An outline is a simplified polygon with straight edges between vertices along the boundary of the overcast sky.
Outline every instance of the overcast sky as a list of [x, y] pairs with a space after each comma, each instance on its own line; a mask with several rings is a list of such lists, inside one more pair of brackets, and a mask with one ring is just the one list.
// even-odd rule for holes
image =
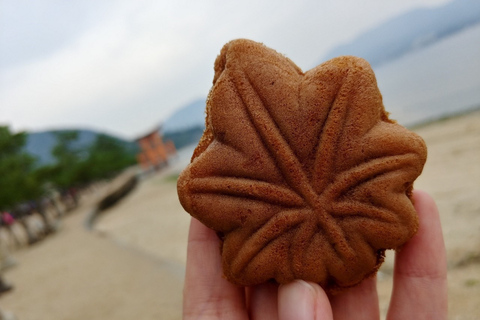
[[80, 0], [0, 0], [0, 125], [9, 125], [14, 131], [23, 130], [35, 131], [48, 129], [73, 127], [99, 130], [126, 138], [134, 138], [155, 127], [177, 109], [196, 99], [206, 97], [213, 79], [213, 63], [223, 44], [235, 38], [247, 38], [260, 42], [288, 56], [304, 70], [312, 69], [332, 47], [348, 41], [360, 33], [400, 14], [415, 8], [442, 5], [449, 0], [367, 0], [297, 0], [293, 1], [271, 0], [216, 1]]

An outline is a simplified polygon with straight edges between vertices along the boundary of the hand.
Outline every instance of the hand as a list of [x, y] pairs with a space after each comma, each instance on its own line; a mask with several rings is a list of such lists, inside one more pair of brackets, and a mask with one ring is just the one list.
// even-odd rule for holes
[[[219, 250], [219, 240], [215, 233], [192, 218], [188, 245], [183, 314], [185, 320], [196, 319], [219, 319], [226, 320], [249, 319], [311, 320], [316, 319], [328, 320], [335, 319], [380, 319], [375, 277], [367, 279], [357, 286], [335, 296], [328, 297], [319, 285], [299, 280], [285, 285], [266, 284], [245, 288], [232, 285], [222, 277], [221, 257]], [[413, 198], [420, 222], [418, 233], [396, 254], [393, 280], [394, 284], [387, 319], [447, 319], [447, 277], [445, 249], [438, 211], [432, 198], [424, 192], [414, 191]]]

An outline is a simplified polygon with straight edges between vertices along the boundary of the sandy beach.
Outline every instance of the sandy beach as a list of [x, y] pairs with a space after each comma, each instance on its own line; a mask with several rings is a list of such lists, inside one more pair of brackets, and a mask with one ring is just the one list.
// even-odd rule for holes
[[[85, 221], [96, 203], [104, 194], [105, 187], [84, 196], [80, 206], [63, 218], [59, 231], [33, 246], [21, 248], [11, 253], [18, 264], [4, 273], [4, 278], [15, 286], [13, 291], [0, 296], [0, 309], [12, 311], [20, 320], [83, 319], [181, 319], [181, 306], [189, 217], [178, 202], [176, 191], [176, 176], [184, 166], [185, 162], [174, 165], [164, 171], [144, 177], [133, 191], [124, 199], [101, 215], [91, 231], [85, 228]], [[466, 114], [433, 122], [413, 129], [426, 140], [429, 153], [427, 163], [423, 173], [416, 183], [416, 188], [428, 191], [436, 200], [440, 210], [448, 258], [449, 294], [449, 319], [460, 320], [480, 319], [480, 203], [480, 109]], [[378, 275], [378, 286], [382, 316], [386, 315], [392, 282], [393, 253], [389, 251], [386, 262]]]

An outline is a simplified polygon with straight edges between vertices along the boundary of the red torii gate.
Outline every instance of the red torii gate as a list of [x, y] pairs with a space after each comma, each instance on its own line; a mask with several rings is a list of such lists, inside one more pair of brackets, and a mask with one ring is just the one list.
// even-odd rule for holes
[[160, 134], [160, 128], [155, 128], [154, 130], [136, 139], [136, 141], [139, 145], [141, 150], [137, 157], [138, 162], [144, 170], [154, 169], [157, 170], [167, 165], [169, 157], [176, 154], [176, 150], [175, 145], [171, 140], [164, 142]]

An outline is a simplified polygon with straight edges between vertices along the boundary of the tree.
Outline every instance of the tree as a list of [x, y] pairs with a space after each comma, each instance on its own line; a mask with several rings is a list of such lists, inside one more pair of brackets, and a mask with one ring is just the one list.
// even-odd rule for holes
[[26, 132], [12, 133], [8, 126], [0, 126], [0, 209], [6, 209], [11, 208], [17, 204], [24, 201], [37, 198], [42, 195], [42, 191], [41, 181], [39, 181], [33, 171], [35, 162], [34, 158], [22, 151], [22, 149], [26, 142]]
[[54, 185], [61, 189], [69, 188], [77, 184], [78, 180], [78, 174], [81, 164], [81, 159], [80, 155], [81, 151], [73, 145], [78, 138], [78, 131], [62, 131], [55, 133], [57, 141], [57, 143], [52, 150], [52, 155], [56, 158], [56, 163], [44, 170], [46, 175], [49, 176]]
[[80, 175], [80, 178], [85, 181], [91, 181], [108, 178], [112, 177], [125, 168], [135, 163], [136, 162], [134, 153], [127, 149], [124, 143], [121, 141], [108, 135], [100, 134], [97, 137], [94, 143], [88, 148], [88, 157], [83, 163]]
[[52, 150], [52, 154], [57, 161], [54, 165], [37, 170], [42, 177], [49, 177], [50, 181], [56, 186], [61, 189], [85, 185], [98, 180], [111, 178], [126, 167], [136, 163], [135, 154], [134, 150], [129, 150], [124, 142], [113, 137], [103, 134], [99, 134], [94, 142], [89, 147], [81, 149], [75, 146], [78, 136], [78, 131], [64, 131], [56, 133], [57, 143]]

